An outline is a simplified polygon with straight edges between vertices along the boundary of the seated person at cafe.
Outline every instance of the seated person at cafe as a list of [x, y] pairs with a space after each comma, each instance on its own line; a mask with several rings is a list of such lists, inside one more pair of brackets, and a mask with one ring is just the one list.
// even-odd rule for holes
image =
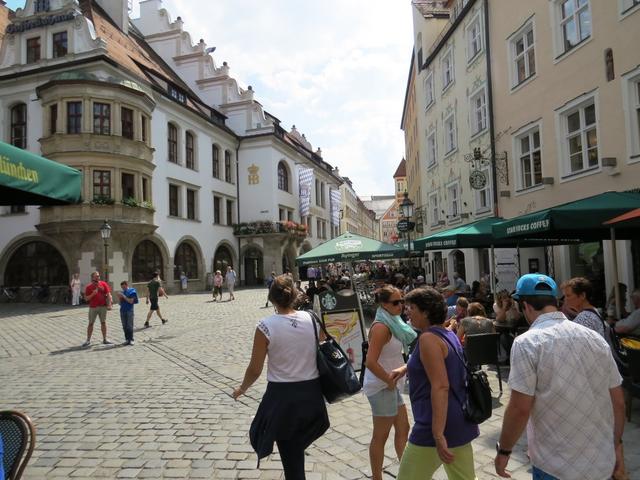
[[446, 328], [455, 332], [456, 332], [460, 321], [464, 318], [468, 316], [467, 310], [469, 305], [468, 299], [461, 297], [457, 301], [455, 307], [448, 307], [447, 318], [443, 325]]
[[497, 293], [496, 301], [493, 306], [494, 311], [496, 315], [495, 320], [498, 324], [515, 328], [519, 322], [521, 315], [516, 302], [511, 297], [507, 290], [503, 290]]
[[443, 295], [446, 303], [448, 307], [450, 307], [455, 306], [457, 301], [459, 297], [454, 286], [449, 286], [445, 288], [444, 287]]
[[636, 289], [632, 294], [631, 299], [635, 309], [627, 318], [619, 321], [615, 324], [615, 332], [622, 335], [627, 335], [640, 336], [640, 289]]
[[466, 335], [470, 335], [486, 333], [495, 333], [495, 327], [492, 320], [487, 318], [485, 309], [480, 303], [474, 302], [469, 305], [467, 310], [468, 316], [462, 319], [459, 324], [457, 331], [458, 338], [464, 346]]

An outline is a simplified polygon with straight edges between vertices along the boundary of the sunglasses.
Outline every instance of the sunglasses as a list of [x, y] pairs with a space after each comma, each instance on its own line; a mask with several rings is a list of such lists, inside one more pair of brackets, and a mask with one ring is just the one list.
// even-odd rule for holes
[[403, 304], [405, 303], [404, 299], [398, 299], [400, 300], [395, 300], [387, 302], [395, 306], [398, 306], [399, 304]]

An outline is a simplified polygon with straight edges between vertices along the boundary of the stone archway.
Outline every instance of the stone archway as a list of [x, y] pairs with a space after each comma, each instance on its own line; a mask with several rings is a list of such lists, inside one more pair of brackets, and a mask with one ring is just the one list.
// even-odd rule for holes
[[242, 257], [243, 257], [244, 273], [244, 279], [245, 285], [250, 286], [262, 285], [264, 281], [263, 253], [256, 245], [249, 245], [244, 251]]
[[228, 266], [234, 266], [233, 258], [233, 254], [231, 249], [226, 245], [220, 245], [216, 250], [214, 255], [213, 264], [213, 273], [219, 270], [223, 275], [226, 271]]
[[51, 286], [68, 285], [69, 279], [69, 269], [63, 256], [57, 248], [47, 241], [38, 239], [24, 243], [15, 249], [9, 258], [4, 271], [3, 284], [11, 287], [24, 286], [31, 286], [35, 284], [46, 284]]

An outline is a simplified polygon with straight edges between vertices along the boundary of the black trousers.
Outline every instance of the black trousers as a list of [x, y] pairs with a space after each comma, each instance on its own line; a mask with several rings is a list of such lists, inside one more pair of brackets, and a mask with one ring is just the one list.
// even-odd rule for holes
[[285, 476], [285, 480], [305, 480], [305, 472], [304, 467], [305, 457], [304, 448], [301, 446], [299, 441], [285, 440], [276, 440]]

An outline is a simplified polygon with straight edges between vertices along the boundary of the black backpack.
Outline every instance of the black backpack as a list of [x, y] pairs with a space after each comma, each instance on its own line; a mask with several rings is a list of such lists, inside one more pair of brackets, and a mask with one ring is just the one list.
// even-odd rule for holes
[[605, 339], [609, 345], [614, 359], [621, 375], [624, 377], [629, 376], [627, 353], [621, 343], [620, 338], [613, 327], [605, 321], [596, 309], [585, 309], [594, 314], [599, 318], [603, 325]]
[[470, 368], [463, 351], [462, 356], [458, 351], [450, 340], [433, 329], [430, 333], [434, 333], [448, 344], [456, 354], [462, 363], [466, 371], [466, 375], [465, 386], [467, 395], [464, 401], [457, 396], [453, 387], [451, 390], [456, 398], [461, 404], [465, 418], [472, 423], [479, 424], [491, 417], [492, 413], [492, 403], [491, 390], [488, 378], [486, 374], [482, 369], [474, 370]]

